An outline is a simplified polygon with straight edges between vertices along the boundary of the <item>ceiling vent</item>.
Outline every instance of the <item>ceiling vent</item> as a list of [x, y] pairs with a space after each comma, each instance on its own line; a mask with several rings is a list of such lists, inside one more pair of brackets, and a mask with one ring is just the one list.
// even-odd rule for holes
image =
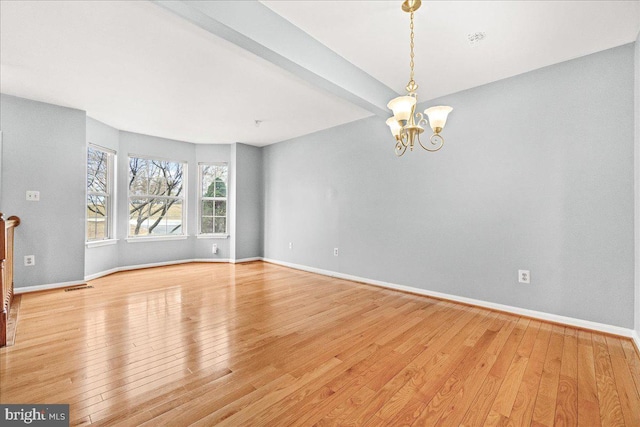
[[474, 33], [469, 33], [467, 36], [468, 41], [471, 46], [475, 46], [485, 39], [487, 33], [483, 32], [476, 32]]

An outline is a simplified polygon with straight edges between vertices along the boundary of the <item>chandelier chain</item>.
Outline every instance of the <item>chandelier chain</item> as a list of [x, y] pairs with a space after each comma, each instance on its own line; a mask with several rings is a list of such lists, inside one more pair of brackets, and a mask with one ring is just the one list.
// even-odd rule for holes
[[411, 11], [410, 16], [410, 83], [415, 81], [414, 80], [414, 13], [415, 12]]

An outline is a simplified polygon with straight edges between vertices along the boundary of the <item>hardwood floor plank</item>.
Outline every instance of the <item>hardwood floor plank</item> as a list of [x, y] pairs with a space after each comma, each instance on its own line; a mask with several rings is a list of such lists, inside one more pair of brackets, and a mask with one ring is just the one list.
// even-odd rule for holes
[[367, 403], [375, 397], [376, 392], [365, 386], [359, 390], [358, 394], [350, 397], [335, 407], [315, 424], [313, 425], [322, 426], [326, 426], [341, 425], [340, 421], [345, 413], [357, 413], [361, 411], [363, 407], [365, 407]]
[[521, 383], [529, 362], [529, 357], [539, 330], [539, 323], [536, 322], [532, 325], [528, 325], [527, 329], [507, 370], [497, 396], [492, 407], [491, 411], [501, 415], [506, 418], [510, 417]]
[[474, 307], [313, 274], [261, 262], [239, 264], [195, 263], [117, 273], [91, 281], [92, 288], [69, 293], [59, 289], [22, 295], [19, 329], [14, 346], [0, 349], [0, 400], [4, 403], [70, 403], [70, 425], [131, 426], [193, 425], [252, 426], [366, 425], [371, 426], [432, 425], [468, 426], [495, 425], [549, 427], [556, 425], [602, 426], [639, 424], [640, 417], [640, 361], [630, 341]]
[[624, 350], [626, 360], [632, 375], [637, 392], [640, 394], [640, 355], [634, 344], [629, 339], [620, 340]]
[[551, 335], [551, 326], [543, 323], [539, 325], [539, 330], [533, 347], [530, 355], [526, 370], [514, 401], [509, 420], [509, 424], [514, 426], [523, 425], [530, 425], [533, 414], [535, 400], [544, 368], [544, 363], [548, 348]]
[[565, 333], [562, 358], [556, 403], [555, 418], [555, 425], [560, 426], [577, 426], [578, 419], [577, 415], [578, 411], [577, 370], [577, 330], [571, 329], [565, 329]]
[[497, 397], [505, 376], [526, 330], [529, 323], [529, 319], [522, 319], [514, 318], [511, 320], [512, 328], [502, 329], [501, 332], [508, 331], [510, 332], [503, 345], [492, 349], [496, 355], [496, 359], [489, 372], [479, 392], [467, 411], [460, 425], [469, 426], [480, 425], [484, 424]]
[[558, 390], [558, 385], [560, 378], [560, 370], [562, 361], [564, 338], [564, 328], [553, 325], [552, 332], [542, 374], [534, 408], [533, 421], [541, 426], [553, 426], [555, 415], [556, 401]]
[[611, 426], [624, 426], [625, 422], [619, 397], [617, 391], [613, 369], [610, 358], [605, 337], [593, 333], [592, 338], [594, 353], [594, 359], [600, 414], [602, 425]]
[[578, 425], [589, 427], [601, 427], [601, 422], [599, 412], [599, 404], [595, 373], [595, 369], [591, 333], [587, 331], [578, 330], [578, 372], [577, 376], [578, 392]]
[[617, 393], [620, 400], [623, 415], [626, 425], [632, 425], [640, 426], [640, 414], [637, 410], [640, 406], [640, 396], [635, 387], [626, 357], [619, 338], [608, 336], [605, 337], [608, 347], [615, 380]]

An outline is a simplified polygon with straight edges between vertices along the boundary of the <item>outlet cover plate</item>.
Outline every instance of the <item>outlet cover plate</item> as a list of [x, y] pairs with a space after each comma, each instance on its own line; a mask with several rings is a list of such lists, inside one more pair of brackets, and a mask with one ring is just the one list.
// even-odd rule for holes
[[26, 191], [26, 200], [29, 201], [39, 201], [40, 199], [40, 195], [39, 191]]

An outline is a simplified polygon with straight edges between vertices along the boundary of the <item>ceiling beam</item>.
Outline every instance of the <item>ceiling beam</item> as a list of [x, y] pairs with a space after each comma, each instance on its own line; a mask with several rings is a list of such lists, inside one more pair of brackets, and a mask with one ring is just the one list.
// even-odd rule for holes
[[351, 63], [258, 1], [179, 1], [153, 0], [153, 2], [203, 29], [240, 47], [276, 65], [300, 78], [383, 118], [389, 117], [391, 113], [386, 107], [387, 102], [399, 94]]

